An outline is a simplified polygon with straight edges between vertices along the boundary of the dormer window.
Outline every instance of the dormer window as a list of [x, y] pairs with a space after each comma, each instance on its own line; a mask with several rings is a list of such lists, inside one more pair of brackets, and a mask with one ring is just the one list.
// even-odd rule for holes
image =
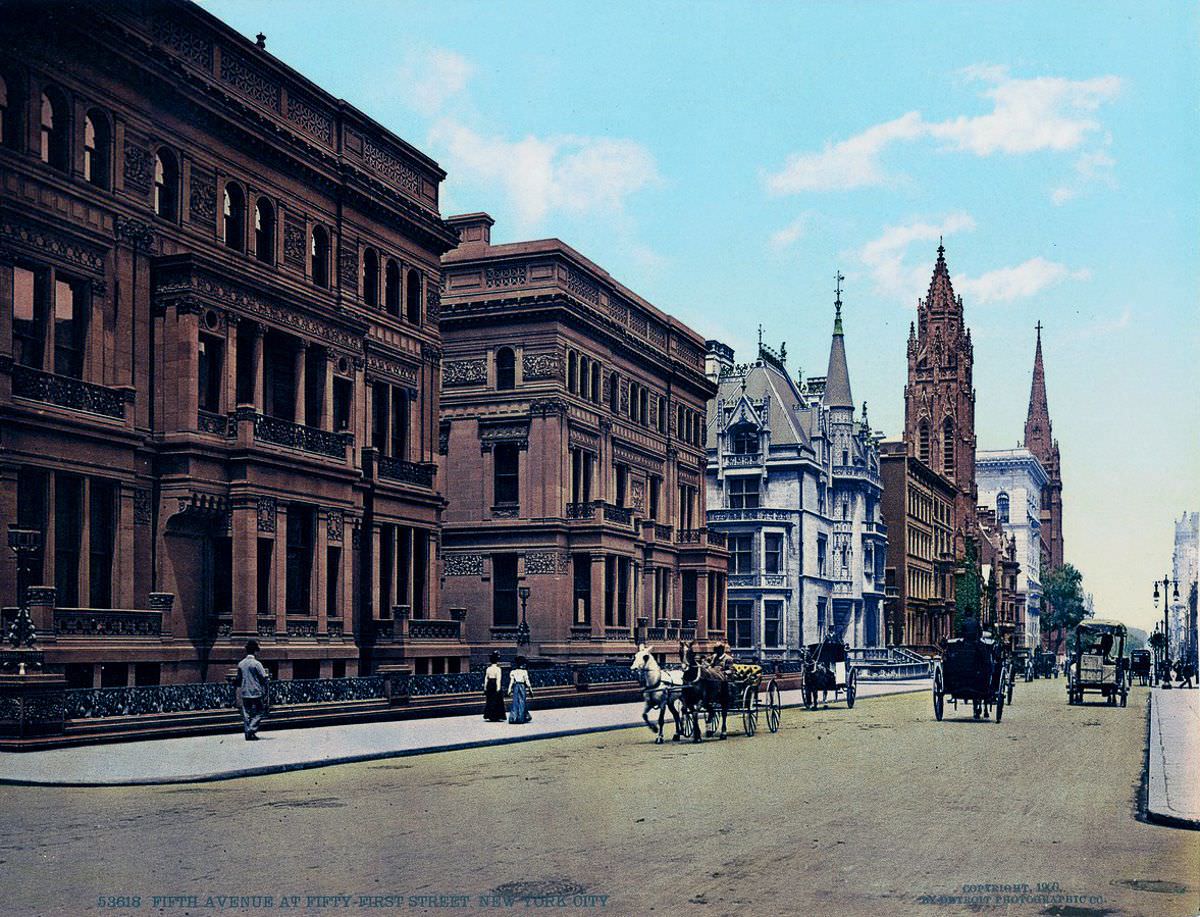
[[734, 428], [730, 435], [730, 450], [732, 454], [739, 455], [753, 454], [759, 452], [759, 434], [755, 428], [747, 424], [744, 424]]

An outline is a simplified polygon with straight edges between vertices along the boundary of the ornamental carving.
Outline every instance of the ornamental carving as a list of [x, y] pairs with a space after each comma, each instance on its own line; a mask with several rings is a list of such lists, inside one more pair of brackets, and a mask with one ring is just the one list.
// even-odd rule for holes
[[264, 106], [278, 112], [280, 108], [280, 88], [275, 82], [239, 55], [225, 48], [221, 57], [221, 79], [232, 85], [246, 96]]
[[524, 354], [522, 364], [523, 379], [527, 381], [546, 380], [559, 380], [563, 378], [561, 361], [558, 352], [536, 354]]
[[189, 201], [189, 209], [191, 221], [197, 224], [202, 224], [207, 228], [212, 228], [215, 224], [217, 208], [216, 203], [216, 181], [214, 173], [194, 166], [191, 170]]
[[160, 16], [155, 21], [153, 31], [155, 41], [191, 63], [210, 71], [212, 67], [212, 45], [207, 37], [191, 31], [178, 22], [166, 16]]
[[484, 273], [485, 285], [489, 287], [509, 287], [524, 284], [527, 278], [527, 269], [525, 264], [490, 268], [486, 268]]
[[283, 259], [284, 263], [303, 270], [306, 264], [306, 226], [304, 218], [290, 212], [285, 213], [283, 232]]
[[369, 137], [364, 137], [362, 156], [364, 162], [378, 174], [393, 181], [404, 190], [414, 195], [418, 195], [420, 191], [420, 177], [417, 172], [388, 151], [381, 148]]
[[569, 557], [565, 552], [555, 551], [528, 551], [525, 555], [525, 575], [554, 575], [564, 573], [569, 570]]
[[358, 251], [357, 244], [343, 238], [340, 244], [338, 258], [339, 281], [342, 288], [354, 294], [358, 289]]
[[340, 510], [334, 510], [332, 509], [327, 512], [327, 540], [331, 542], [341, 543], [343, 539], [344, 521], [344, 513]]
[[299, 93], [289, 89], [288, 95], [287, 114], [289, 119], [307, 133], [328, 145], [332, 144], [333, 129], [331, 117], [314, 102]]
[[703, 364], [703, 355], [700, 350], [691, 344], [676, 337], [675, 351], [682, 361], [696, 368], [702, 368]]
[[448, 386], [481, 385], [487, 382], [487, 368], [485, 359], [475, 359], [473, 360], [447, 361], [443, 367], [443, 385]]
[[613, 460], [659, 474], [663, 471], [663, 460], [652, 456], [648, 456], [641, 452], [615, 442], [612, 446], [612, 454]]
[[0, 251], [8, 250], [14, 245], [36, 250], [94, 274], [102, 274], [104, 270], [104, 253], [99, 248], [75, 241], [57, 232], [4, 213], [0, 217]]
[[600, 298], [599, 289], [581, 273], [573, 270], [567, 270], [566, 287], [569, 292], [594, 305], [598, 305]]
[[629, 326], [632, 331], [640, 336], [645, 337], [647, 333], [647, 321], [645, 316], [641, 313], [637, 311], [631, 311], [629, 321]]
[[602, 399], [606, 405], [611, 403], [612, 393], [612, 387], [613, 377], [611, 374], [604, 377], [602, 387], [603, 392]]
[[656, 322], [651, 322], [649, 326], [648, 336], [652, 344], [659, 348], [660, 350], [665, 351], [667, 346], [667, 335], [665, 329]]
[[490, 450], [496, 443], [511, 443], [516, 445], [520, 448], [527, 448], [529, 426], [527, 420], [514, 423], [495, 423], [480, 427], [480, 434], [481, 446], [484, 451]]
[[568, 406], [565, 400], [558, 398], [545, 398], [541, 399], [533, 399], [530, 403], [530, 414], [537, 416], [550, 416], [554, 415], [565, 416], [568, 412]]
[[257, 498], [256, 503], [257, 528], [258, 532], [274, 533], [276, 529], [277, 515], [277, 506], [275, 497], [263, 496]]
[[133, 520], [135, 525], [150, 525], [152, 521], [152, 505], [151, 490], [138, 488], [133, 490]]
[[441, 348], [427, 343], [422, 343], [421, 348], [421, 355], [423, 359], [435, 365], [440, 365], [442, 360], [443, 352]]
[[641, 513], [644, 509], [644, 482], [639, 478], [635, 478], [630, 483], [630, 490], [632, 507], [635, 512]]
[[124, 178], [126, 189], [133, 189], [146, 193], [151, 189], [153, 177], [153, 158], [149, 150], [136, 144], [127, 138], [124, 145]]
[[399, 381], [408, 386], [416, 388], [418, 380], [418, 369], [414, 366], [376, 354], [369, 354], [366, 358], [366, 368], [373, 374], [387, 376]]
[[599, 450], [600, 444], [600, 438], [598, 434], [572, 426], [569, 430], [568, 436], [569, 446], [578, 446], [595, 452]]
[[153, 254], [156, 246], [156, 237], [150, 226], [146, 221], [117, 215], [114, 221], [114, 235], [118, 241], [129, 245], [146, 254]]
[[430, 319], [435, 321], [440, 317], [441, 305], [441, 292], [440, 285], [432, 282], [428, 282], [426, 290], [426, 311], [427, 315]]
[[619, 401], [620, 413], [627, 416], [629, 413], [629, 387], [627, 381], [622, 379], [619, 383]]
[[446, 553], [444, 557], [444, 576], [482, 576], [484, 571], [483, 554], [454, 553]]

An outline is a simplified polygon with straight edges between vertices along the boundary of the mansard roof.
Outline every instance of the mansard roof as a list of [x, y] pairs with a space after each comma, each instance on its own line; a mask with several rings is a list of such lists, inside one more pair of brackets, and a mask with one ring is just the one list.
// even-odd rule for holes
[[[717, 416], [717, 404], [735, 407], [735, 417], [743, 416], [746, 410], [740, 403], [748, 404], [759, 426], [767, 426], [771, 431], [771, 446], [797, 446], [804, 449], [811, 448], [808, 417], [810, 413], [796, 384], [773, 360], [761, 359], [721, 376], [716, 399], [709, 402], [709, 413], [707, 419], [707, 447], [714, 450], [717, 446], [717, 436], [724, 427], [724, 418]], [[765, 400], [766, 409], [765, 417], [761, 409]]]

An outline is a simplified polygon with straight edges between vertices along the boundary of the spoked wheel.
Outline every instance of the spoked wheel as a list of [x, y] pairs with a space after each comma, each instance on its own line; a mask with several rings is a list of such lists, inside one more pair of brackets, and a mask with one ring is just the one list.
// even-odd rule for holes
[[707, 736], [711, 738], [712, 736], [716, 735], [717, 729], [720, 724], [720, 707], [715, 707], [707, 712], [706, 721]]
[[848, 709], [852, 709], [855, 703], [857, 688], [857, 677], [855, 669], [851, 669], [847, 676], [846, 691], [846, 701]]
[[943, 720], [944, 704], [944, 688], [941, 667], [934, 668], [933, 687], [933, 701], [935, 717], [937, 721]]
[[744, 732], [748, 736], [752, 736], [756, 733], [758, 716], [758, 694], [755, 685], [749, 685], [744, 689], [742, 699]]
[[995, 701], [995, 721], [998, 725], [1001, 721], [1005, 704], [1005, 693], [1003, 689], [998, 691]]
[[775, 680], [773, 678], [768, 684], [766, 703], [766, 720], [769, 731], [774, 734], [779, 731], [781, 716], [781, 693]]

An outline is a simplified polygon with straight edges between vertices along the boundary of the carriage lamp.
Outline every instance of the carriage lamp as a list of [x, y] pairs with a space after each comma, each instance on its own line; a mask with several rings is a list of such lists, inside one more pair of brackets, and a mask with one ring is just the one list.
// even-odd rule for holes
[[530, 642], [530, 630], [526, 616], [527, 602], [530, 595], [530, 588], [526, 586], [519, 586], [518, 593], [521, 603], [521, 621], [517, 630], [517, 646], [527, 646]]
[[[1169, 609], [1172, 603], [1179, 601], [1178, 581], [1164, 575], [1163, 580], [1154, 582], [1154, 592], [1153, 596], [1156, 610], [1159, 602], [1159, 585], [1162, 586], [1163, 611], [1161, 653], [1162, 663], [1162, 678], [1161, 687], [1165, 689], [1171, 689], [1170, 676], [1169, 631]], [[1173, 599], [1168, 601], [1168, 592], [1173, 589]]]

